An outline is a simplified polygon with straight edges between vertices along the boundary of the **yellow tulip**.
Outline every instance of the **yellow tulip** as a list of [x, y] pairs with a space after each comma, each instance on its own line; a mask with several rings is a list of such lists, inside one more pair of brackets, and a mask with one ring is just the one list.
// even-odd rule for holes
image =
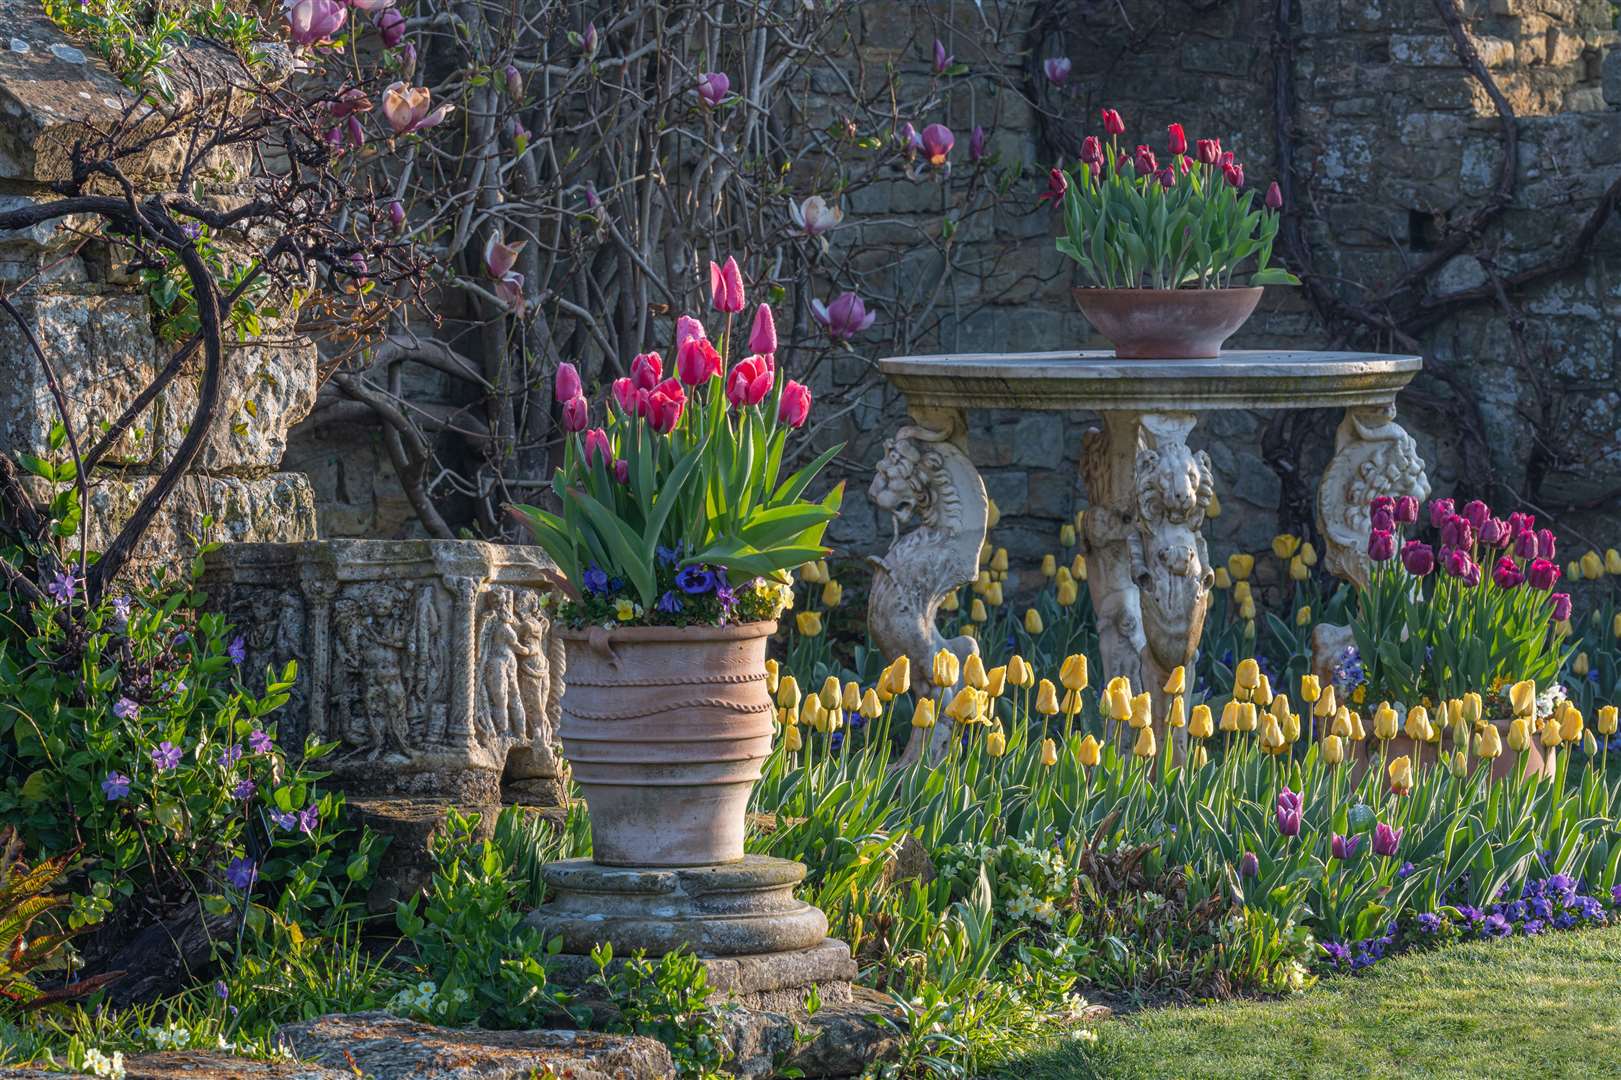
[[1245, 553], [1236, 553], [1228, 557], [1227, 564], [1228, 572], [1235, 583], [1246, 581], [1253, 570], [1255, 560], [1253, 555]]
[[977, 689], [965, 685], [955, 693], [944, 713], [959, 725], [968, 725], [979, 722], [984, 719], [982, 709], [980, 693]]
[[1310, 579], [1310, 570], [1301, 557], [1297, 555], [1289, 560], [1289, 577], [1296, 582], [1304, 582]]
[[1388, 740], [1394, 738], [1398, 732], [1399, 718], [1394, 709], [1386, 702], [1381, 702], [1375, 711], [1374, 718], [1374, 736], [1381, 740]]
[[1475, 751], [1477, 756], [1485, 760], [1492, 760], [1500, 756], [1503, 750], [1502, 737], [1495, 725], [1486, 724], [1475, 738]]
[[1606, 550], [1604, 563], [1606, 571], [1612, 575], [1621, 576], [1621, 552], [1614, 548]]
[[1596, 754], [1598, 749], [1597, 741], [1591, 730], [1583, 732], [1583, 747], [1585, 752], [1590, 756]]
[[1026, 673], [1030, 670], [1020, 654], [1014, 654], [1009, 660], [1006, 666], [1006, 677], [1008, 685], [1019, 686], [1025, 686]]
[[1466, 724], [1473, 725], [1480, 722], [1483, 716], [1483, 702], [1479, 693], [1471, 691], [1464, 694], [1460, 700], [1460, 717]]
[[1573, 742], [1578, 741], [1584, 730], [1584, 718], [1580, 709], [1567, 702], [1560, 719], [1561, 741], [1566, 742]]
[[1073, 522], [1075, 530], [1079, 533], [1084, 533], [1085, 509], [1076, 510], [1073, 516]]
[[[1273, 704], [1277, 699], [1270, 682], [1269, 676], [1262, 674], [1257, 685], [1249, 697], [1253, 701], [1259, 706], [1264, 708]], [[1287, 701], [1285, 697], [1285, 707], [1287, 707]]]
[[764, 667], [766, 678], [766, 687], [769, 695], [774, 698], [778, 690], [779, 685], [780, 669], [778, 661], [773, 658], [768, 658], [765, 662]]
[[1074, 524], [1067, 522], [1061, 527], [1059, 537], [1061, 545], [1067, 548], [1075, 546], [1077, 539], [1077, 530]]
[[998, 698], [1004, 693], [1007, 682], [1007, 667], [1002, 664], [986, 672], [986, 683], [985, 690], [992, 698]]
[[888, 688], [891, 693], [898, 696], [909, 692], [911, 678], [909, 657], [904, 654], [895, 659], [889, 669]]
[[1240, 704], [1239, 717], [1239, 729], [1245, 733], [1255, 731], [1259, 722], [1259, 712], [1254, 702], [1245, 702]]
[[1196, 745], [1190, 751], [1187, 759], [1188, 767], [1195, 771], [1203, 767], [1210, 761], [1204, 745]]
[[1303, 700], [1309, 703], [1316, 702], [1322, 693], [1319, 677], [1314, 674], [1306, 674], [1301, 676], [1300, 683], [1300, 695]]
[[[1292, 711], [1290, 702], [1287, 695], [1279, 694], [1272, 698], [1269, 711], [1271, 715], [1275, 716], [1281, 721]], [[1261, 703], [1257, 701], [1257, 706]]]
[[979, 555], [979, 564], [983, 566], [988, 564], [994, 553], [994, 546], [987, 540], [982, 542], [982, 544]]
[[1061, 711], [1067, 716], [1073, 716], [1081, 710], [1082, 706], [1081, 692], [1076, 690], [1066, 690], [1061, 703]]
[[943, 689], [954, 686], [958, 682], [960, 671], [959, 659], [950, 650], [943, 648], [938, 651], [933, 659], [931, 677], [931, 683], [936, 687]]
[[1240, 603], [1253, 600], [1253, 591], [1250, 583], [1246, 580], [1236, 580], [1232, 590], [1233, 598]]
[[1276, 535], [1272, 541], [1272, 549], [1275, 556], [1281, 560], [1287, 560], [1295, 555], [1301, 545], [1301, 538], [1293, 534], [1284, 533]]
[[1132, 698], [1130, 705], [1129, 722], [1132, 727], [1139, 729], [1150, 726], [1152, 722], [1152, 699], [1150, 694], [1145, 691]]
[[1580, 567], [1583, 577], [1588, 580], [1597, 580], [1604, 575], [1604, 560], [1596, 551], [1590, 550], [1581, 556]]
[[984, 690], [988, 683], [987, 673], [980, 655], [977, 652], [969, 655], [962, 668], [962, 680], [965, 685], [977, 690]]
[[1576, 656], [1572, 662], [1571, 667], [1572, 674], [1579, 678], [1585, 677], [1589, 673], [1590, 667], [1590, 663], [1588, 655], [1585, 651], [1581, 651]]
[[800, 730], [797, 726], [791, 726], [786, 728], [785, 737], [785, 746], [787, 751], [792, 752], [797, 752], [801, 750], [803, 745], [803, 739]]
[[1261, 748], [1265, 751], [1271, 753], [1279, 753], [1287, 747], [1288, 743], [1281, 725], [1277, 717], [1269, 713], [1261, 728], [1260, 739]]
[[1318, 560], [1318, 555], [1313, 545], [1308, 541], [1302, 543], [1298, 556], [1304, 563], [1308, 567], [1315, 566]]
[[1055, 741], [1049, 737], [1043, 740], [1041, 751], [1041, 761], [1044, 766], [1049, 767], [1056, 765], [1058, 758]]
[[[1246, 598], [1240, 603], [1239, 610], [1240, 618], [1250, 622], [1254, 621], [1257, 615], [1257, 608], [1254, 600], [1250, 598]], [[1254, 632], [1251, 627], [1249, 632]]]
[[1186, 675], [1184, 666], [1179, 665], [1171, 671], [1162, 687], [1163, 692], [1167, 694], [1180, 694], [1184, 692]]
[[1089, 768], [1098, 765], [1101, 755], [1101, 747], [1097, 739], [1089, 733], [1079, 743], [1077, 747], [1077, 759], [1082, 766]]
[[1359, 742], [1365, 740], [1366, 734], [1360, 712], [1353, 710], [1350, 712], [1351, 734], [1352, 739]]
[[986, 749], [989, 756], [993, 758], [1001, 758], [1006, 752], [1006, 736], [1001, 730], [992, 730], [986, 734]]
[[1621, 719], [1621, 711], [1614, 705], [1606, 705], [1600, 707], [1597, 712], [1597, 725], [1600, 733], [1608, 736], [1617, 733], [1618, 719]]
[[1509, 747], [1519, 753], [1525, 752], [1530, 746], [1532, 739], [1529, 719], [1523, 716], [1515, 718], [1510, 725], [1508, 740]]
[[1303, 605], [1296, 611], [1296, 625], [1299, 627], [1305, 627], [1311, 625], [1312, 621], [1312, 608], [1308, 605]]
[[987, 621], [988, 617], [987, 609], [981, 598], [975, 597], [972, 602], [970, 608], [970, 618], [973, 622], [980, 623]]
[[829, 608], [836, 607], [841, 603], [843, 594], [843, 587], [838, 581], [829, 579], [823, 587], [821, 597], [823, 605]]
[[1252, 691], [1259, 686], [1261, 675], [1257, 661], [1252, 658], [1246, 658], [1239, 663], [1235, 675], [1235, 684], [1238, 688]]
[[1000, 581], [992, 583], [986, 590], [984, 597], [986, 603], [991, 606], [1000, 606], [1004, 601], [1002, 585]]
[[1214, 732], [1213, 717], [1209, 705], [1202, 703], [1194, 706], [1189, 723], [1189, 735], [1195, 738], [1202, 739], [1211, 737]]
[[872, 721], [882, 715], [883, 708], [875, 689], [868, 688], [862, 696], [857, 711], [862, 718]]
[[796, 628], [801, 635], [807, 637], [818, 637], [823, 631], [823, 624], [820, 612], [808, 610], [798, 612], [795, 616]]
[[1510, 699], [1515, 717], [1533, 715], [1536, 705], [1537, 691], [1535, 682], [1531, 680], [1525, 680], [1512, 685], [1510, 693]]
[[828, 710], [839, 709], [844, 687], [836, 676], [828, 675], [819, 692], [819, 696], [822, 707]]
[[1313, 715], [1319, 719], [1330, 718], [1337, 712], [1336, 695], [1334, 685], [1324, 688], [1313, 709]]
[[1345, 739], [1349, 739], [1352, 734], [1351, 717], [1350, 710], [1342, 706], [1337, 709], [1330, 729], [1331, 733]]
[[1231, 588], [1233, 583], [1230, 575], [1226, 567], [1217, 567], [1214, 572], [1214, 588], [1221, 590], [1226, 590]]
[[1240, 723], [1241, 703], [1235, 700], [1229, 700], [1224, 707], [1220, 723], [1220, 729], [1225, 732], [1236, 732], [1240, 730]]
[[1550, 719], [1543, 724], [1541, 730], [1541, 741], [1544, 746], [1550, 748], [1558, 747], [1562, 740], [1562, 732], [1561, 725], [1556, 721]]
[[815, 730], [826, 731], [826, 711], [817, 695], [809, 695], [803, 701], [800, 712], [800, 723]]
[[800, 706], [801, 692], [796, 679], [792, 674], [781, 677], [777, 693], [777, 703], [785, 708], [796, 709]]
[[1043, 554], [1041, 565], [1041, 571], [1045, 577], [1050, 579], [1055, 577], [1057, 572], [1057, 565], [1055, 556], [1051, 553]]
[[1133, 754], [1139, 758], [1146, 759], [1154, 757], [1157, 751], [1157, 744], [1152, 726], [1147, 726], [1140, 729], [1139, 735], [1133, 747]]
[[919, 700], [914, 709], [911, 722], [913, 727], [922, 728], [932, 727], [935, 723], [935, 701], [931, 698], [926, 697]]
[[1041, 714], [1047, 716], [1057, 715], [1059, 709], [1056, 689], [1051, 681], [1047, 679], [1041, 679], [1038, 685], [1035, 708]]
[[1574, 582], [1582, 579], [1583, 575], [1581, 564], [1579, 560], [1572, 560], [1567, 564], [1566, 569], [1565, 576]]
[[1449, 770], [1453, 776], [1460, 779], [1467, 775], [1468, 769], [1468, 762], [1467, 755], [1462, 749], [1453, 753], [1448, 760]]
[[1077, 581], [1086, 581], [1088, 577], [1088, 573], [1087, 562], [1084, 554], [1077, 553], [1074, 557], [1070, 566], [1071, 576]]
[[1105, 704], [1108, 718], [1118, 723], [1130, 721], [1132, 714], [1132, 700], [1128, 690], [1118, 686], [1112, 686], [1105, 694]]
[[1205, 513], [1207, 518], [1214, 519], [1220, 517], [1222, 512], [1222, 506], [1218, 496], [1212, 492]]
[[1171, 699], [1168, 709], [1168, 727], [1173, 728], [1180, 728], [1186, 726], [1187, 722], [1184, 699], [1181, 694], [1176, 694]]
[[1074, 691], [1080, 691], [1086, 689], [1089, 684], [1087, 659], [1085, 655], [1080, 653], [1070, 654], [1062, 663], [1060, 673], [1060, 683], [1067, 689]]
[[1432, 733], [1427, 710], [1423, 705], [1416, 705], [1409, 708], [1403, 727], [1404, 733], [1415, 742], [1426, 742], [1431, 739]]
[[816, 562], [808, 562], [799, 567], [797, 573], [802, 583], [809, 584], [814, 584], [818, 583], [817, 566]]
[[1297, 741], [1301, 733], [1301, 719], [1298, 713], [1288, 712], [1280, 720], [1286, 740], [1290, 743]]
[[987, 499], [987, 529], [994, 528], [1000, 519], [1001, 513], [999, 507], [994, 499]]
[[1621, 612], [1617, 612], [1612, 623], [1612, 634], [1616, 639], [1621, 640]]
[[1389, 763], [1387, 771], [1391, 789], [1398, 794], [1406, 794], [1412, 788], [1413, 778], [1411, 758], [1407, 755], [1400, 755]]
[[957, 591], [953, 590], [946, 594], [941, 603], [940, 609], [947, 612], [955, 612], [961, 609]]
[[1345, 741], [1338, 735], [1330, 734], [1323, 740], [1322, 745], [1321, 757], [1324, 763], [1331, 765], [1337, 765], [1343, 762], [1345, 757]]
[[1058, 582], [1055, 599], [1059, 606], [1066, 608], [1073, 605], [1078, 598], [1078, 587], [1074, 580], [1067, 578]]
[[999, 547], [996, 550], [989, 564], [992, 570], [999, 572], [1008, 570], [1009, 566], [1009, 559], [1006, 547]]
[[1044, 629], [1044, 623], [1038, 610], [1033, 607], [1026, 610], [1023, 622], [1026, 632], [1033, 636], [1042, 633]]
[[1572, 633], [1572, 625], [1571, 620], [1556, 620], [1553, 625], [1553, 630], [1555, 637], [1562, 638], [1568, 636]]

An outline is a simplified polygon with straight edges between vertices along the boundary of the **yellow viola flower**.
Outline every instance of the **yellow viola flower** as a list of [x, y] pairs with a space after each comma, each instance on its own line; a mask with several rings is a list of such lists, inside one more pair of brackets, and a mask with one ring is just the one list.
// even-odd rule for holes
[[1101, 747], [1097, 739], [1089, 733], [1079, 743], [1076, 749], [1077, 759], [1081, 765], [1088, 768], [1096, 766], [1099, 762], [1101, 757]]
[[1252, 691], [1259, 686], [1261, 675], [1257, 661], [1253, 658], [1246, 658], [1239, 663], [1235, 673], [1235, 685], [1241, 689]]
[[1229, 700], [1224, 707], [1220, 723], [1220, 730], [1230, 733], [1240, 731], [1241, 703], [1235, 700]]
[[1185, 727], [1187, 723], [1184, 698], [1181, 694], [1177, 694], [1172, 697], [1168, 707], [1168, 714], [1167, 721], [1170, 728], [1178, 728]]
[[1313, 715], [1320, 719], [1331, 718], [1338, 710], [1334, 685], [1324, 687], [1313, 709]]
[[1078, 582], [1087, 580], [1088, 574], [1087, 562], [1084, 554], [1077, 553], [1074, 557], [1070, 566], [1070, 572], [1072, 577]]
[[1025, 613], [1023, 623], [1026, 632], [1033, 636], [1041, 634], [1044, 629], [1044, 624], [1039, 611], [1032, 606]]
[[788, 752], [797, 752], [801, 750], [803, 745], [803, 739], [800, 730], [797, 726], [788, 726], [785, 732], [785, 747]]
[[980, 655], [976, 652], [969, 655], [962, 668], [962, 679], [965, 685], [977, 690], [984, 690], [988, 683], [987, 673]]
[[1514, 715], [1518, 717], [1532, 715], [1535, 710], [1537, 694], [1536, 683], [1532, 680], [1526, 680], [1513, 684], [1509, 693]]
[[1432, 736], [1432, 732], [1429, 720], [1428, 710], [1423, 705], [1414, 705], [1409, 709], [1403, 726], [1403, 730], [1407, 737], [1416, 742], [1429, 742]]
[[1312, 621], [1312, 610], [1310, 605], [1303, 605], [1296, 611], [1296, 625], [1299, 627], [1306, 627], [1311, 625]]
[[780, 706], [791, 709], [798, 709], [801, 699], [801, 692], [796, 678], [790, 674], [780, 678], [777, 694], [777, 702]]
[[1315, 566], [1318, 561], [1318, 555], [1313, 545], [1308, 541], [1304, 541], [1301, 545], [1298, 556], [1307, 567]]
[[1321, 695], [1322, 691], [1319, 677], [1314, 674], [1306, 674], [1301, 676], [1300, 683], [1300, 695], [1303, 700], [1309, 703], [1315, 703]]
[[960, 666], [956, 655], [948, 649], [942, 648], [936, 654], [932, 661], [931, 682], [935, 687], [943, 689], [952, 687], [958, 682], [960, 675]]
[[1327, 765], [1339, 765], [1345, 760], [1345, 741], [1340, 735], [1330, 734], [1322, 740], [1321, 758]]
[[1130, 705], [1129, 723], [1134, 728], [1140, 729], [1152, 725], [1152, 699], [1150, 694], [1145, 691], [1132, 698]]
[[1608, 736], [1617, 733], [1618, 720], [1621, 720], [1621, 712], [1616, 705], [1606, 705], [1599, 708], [1596, 715], [1598, 729], [1600, 733]]
[[1009, 557], [1006, 547], [998, 547], [995, 552], [989, 564], [990, 568], [994, 571], [1001, 572], [1009, 569]]
[[1059, 705], [1055, 686], [1050, 680], [1043, 678], [1038, 684], [1035, 707], [1037, 712], [1046, 716], [1056, 715], [1059, 711]]
[[922, 728], [929, 728], [934, 726], [936, 720], [935, 711], [936, 707], [933, 698], [925, 697], [918, 700], [914, 709], [911, 722], [913, 727]]
[[860, 711], [863, 694], [860, 687], [853, 680], [844, 685], [841, 702], [841, 706], [845, 712], [856, 712]]
[[1203, 739], [1211, 737], [1214, 732], [1214, 728], [1212, 712], [1208, 704], [1200, 703], [1193, 708], [1188, 727], [1189, 735], [1194, 738]]
[[1252, 554], [1244, 553], [1234, 553], [1227, 559], [1227, 568], [1230, 576], [1235, 584], [1246, 581], [1253, 570], [1255, 559]]
[[1157, 752], [1157, 743], [1152, 726], [1147, 726], [1140, 729], [1138, 737], [1133, 748], [1133, 753], [1137, 758], [1146, 759], [1154, 757]]
[[1494, 760], [1502, 754], [1503, 749], [1502, 736], [1494, 725], [1488, 724], [1483, 727], [1475, 738], [1475, 752], [1477, 756], [1485, 760]]
[[1226, 590], [1231, 588], [1233, 583], [1230, 575], [1226, 567], [1219, 567], [1214, 570], [1214, 587], [1219, 590]]
[[1007, 745], [1006, 736], [1000, 729], [989, 731], [986, 736], [986, 749], [989, 756], [993, 758], [1001, 758], [1006, 753]]
[[1074, 547], [1077, 541], [1077, 531], [1075, 525], [1066, 522], [1060, 529], [1059, 537], [1061, 545], [1067, 548]]
[[823, 631], [821, 612], [808, 610], [798, 612], [795, 616], [796, 628], [803, 637], [818, 637]]
[[1391, 789], [1401, 796], [1410, 792], [1413, 782], [1412, 760], [1408, 755], [1401, 755], [1390, 761], [1387, 770], [1388, 777]]
[[999, 698], [1004, 693], [1007, 683], [1007, 665], [1000, 665], [989, 670], [986, 674], [986, 682], [985, 691], [993, 698]]
[[1297, 555], [1289, 560], [1289, 578], [1296, 582], [1307, 582], [1310, 577], [1310, 570], [1301, 557]]
[[1041, 754], [1041, 761], [1043, 765], [1049, 768], [1056, 765], [1058, 758], [1055, 741], [1051, 738], [1047, 738], [1042, 741]]
[[1590, 550], [1582, 555], [1579, 562], [1582, 575], [1586, 580], [1597, 580], [1603, 577], [1605, 569], [1603, 559], [1596, 550]]
[[1281, 560], [1287, 560], [1296, 555], [1301, 543], [1301, 538], [1293, 534], [1284, 533], [1274, 536], [1271, 544], [1274, 555]]
[[1179, 665], [1171, 671], [1162, 687], [1163, 692], [1167, 694], [1180, 694], [1184, 692], [1186, 675], [1184, 666]]
[[1531, 747], [1532, 739], [1529, 717], [1521, 716], [1515, 718], [1510, 725], [1508, 737], [1508, 743], [1509, 747], [1519, 753], [1523, 753]]
[[896, 696], [907, 693], [910, 688], [911, 675], [909, 657], [904, 654], [895, 659], [890, 667], [887, 685], [890, 692]]
[[1074, 653], [1065, 658], [1061, 666], [1060, 675], [1060, 682], [1067, 690], [1080, 691], [1085, 689], [1089, 686], [1087, 659], [1084, 654]]
[[1043, 554], [1041, 565], [1041, 571], [1045, 577], [1050, 579], [1055, 577], [1058, 569], [1055, 555], [1051, 553]]
[[1399, 729], [1399, 720], [1398, 715], [1388, 702], [1381, 702], [1375, 711], [1373, 721], [1373, 732], [1375, 737], [1381, 740], [1388, 740], [1397, 736]]

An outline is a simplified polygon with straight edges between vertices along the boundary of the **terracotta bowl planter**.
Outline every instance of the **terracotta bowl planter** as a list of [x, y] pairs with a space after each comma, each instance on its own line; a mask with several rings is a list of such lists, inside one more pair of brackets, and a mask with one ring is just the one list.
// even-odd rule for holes
[[1223, 343], [1245, 323], [1257, 305], [1264, 290], [1263, 286], [1221, 289], [1120, 289], [1076, 288], [1072, 291], [1078, 307], [1095, 328], [1115, 346], [1115, 355], [1122, 359], [1190, 359], [1219, 357]]
[[592, 827], [594, 862], [610, 866], [679, 867], [734, 863], [742, 860], [746, 807], [774, 737], [773, 705], [766, 687], [764, 665], [767, 642], [777, 623], [770, 621], [718, 628], [641, 627], [560, 631], [567, 647], [567, 671], [560, 730], [564, 753], [587, 802]]

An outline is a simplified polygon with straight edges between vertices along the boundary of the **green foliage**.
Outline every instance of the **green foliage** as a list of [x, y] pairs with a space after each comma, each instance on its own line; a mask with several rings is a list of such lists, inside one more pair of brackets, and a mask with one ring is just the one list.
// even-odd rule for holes
[[604, 943], [591, 953], [598, 970], [592, 982], [607, 994], [618, 1014], [605, 1026], [613, 1032], [650, 1036], [669, 1046], [678, 1076], [714, 1080], [726, 1075], [720, 1071], [732, 1055], [723, 1035], [719, 1011], [709, 1003], [712, 989], [708, 984], [706, 968], [697, 957], [682, 950], [651, 960], [640, 953], [615, 966], [611, 948]]
[[[218, 242], [209, 227], [198, 224], [194, 247], [224, 296], [243, 288], [226, 314], [228, 326], [239, 342], [259, 337], [264, 332], [264, 320], [280, 317], [280, 310], [268, 302], [270, 287], [251, 263], [236, 262]], [[170, 343], [183, 342], [201, 329], [192, 281], [174, 252], [164, 249], [165, 266], [142, 268], [141, 274], [154, 314], [160, 337]]]
[[90, 48], [108, 62], [114, 73], [132, 89], [151, 92], [168, 103], [178, 99], [170, 66], [175, 49], [188, 45], [194, 37], [206, 38], [233, 50], [243, 60], [253, 66], [264, 60], [260, 44], [274, 36], [252, 10], [225, 0], [189, 1], [181, 5], [154, 0], [41, 0], [46, 14], [59, 26], [86, 41]]
[[516, 901], [520, 907], [528, 909], [539, 907], [545, 900], [546, 892], [540, 869], [545, 863], [590, 855], [590, 822], [583, 800], [575, 800], [570, 803], [561, 826], [519, 805], [506, 806], [497, 818], [491, 842], [499, 852], [510, 877], [517, 886]]
[[[64, 929], [58, 913], [73, 907], [73, 901], [50, 891], [67, 868], [68, 858], [47, 859], [31, 866], [23, 861], [14, 831], [0, 830], [0, 1017], [23, 1010], [38, 1009], [92, 993], [105, 979], [87, 980], [55, 990], [41, 989], [34, 980], [43, 973], [64, 980], [69, 969], [65, 954], [68, 942], [84, 924]], [[44, 932], [32, 932], [41, 919], [53, 924]]]

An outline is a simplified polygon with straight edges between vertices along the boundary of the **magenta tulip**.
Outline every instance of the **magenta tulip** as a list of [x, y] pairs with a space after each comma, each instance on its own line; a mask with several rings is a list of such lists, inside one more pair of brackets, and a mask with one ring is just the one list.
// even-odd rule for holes
[[1472, 547], [1474, 540], [1474, 532], [1470, 522], [1462, 516], [1454, 514], [1445, 519], [1440, 528], [1441, 543], [1447, 547], [1465, 549]]
[[1558, 565], [1545, 558], [1538, 558], [1531, 561], [1526, 573], [1527, 580], [1532, 587], [1540, 591], [1549, 592], [1559, 580], [1562, 573]]
[[789, 380], [783, 385], [778, 413], [779, 422], [795, 428], [801, 427], [807, 420], [812, 403], [812, 394], [808, 387], [793, 380]]
[[1048, 187], [1038, 198], [1038, 204], [1050, 200], [1055, 208], [1061, 204], [1068, 187], [1067, 175], [1062, 169], [1055, 167], [1050, 169]]
[[1370, 514], [1371, 529], [1378, 531], [1393, 531], [1395, 527], [1395, 519], [1391, 509], [1384, 507], [1375, 507]]
[[1278, 830], [1284, 836], [1293, 837], [1298, 835], [1301, 829], [1303, 814], [1303, 808], [1300, 796], [1285, 786], [1277, 797], [1275, 808], [1275, 818]]
[[1265, 205], [1270, 209], [1276, 211], [1281, 209], [1283, 205], [1283, 197], [1278, 182], [1272, 181], [1265, 192]]
[[582, 395], [583, 391], [582, 382], [576, 366], [567, 362], [561, 362], [558, 366], [555, 377], [555, 399], [560, 403], [569, 401]]
[[1456, 512], [1455, 502], [1451, 499], [1435, 499], [1430, 502], [1428, 507], [1430, 523], [1432, 527], [1439, 529], [1448, 517], [1453, 516]]
[[1478, 528], [1479, 540], [1482, 544], [1492, 547], [1501, 548], [1507, 546], [1512, 537], [1508, 524], [1500, 518], [1494, 517], [1488, 517]]
[[1537, 531], [1536, 535], [1537, 545], [1537, 554], [1539, 558], [1547, 560], [1556, 560], [1556, 540], [1553, 532], [1549, 529], [1544, 528]]
[[610, 467], [613, 459], [613, 455], [610, 440], [605, 430], [599, 427], [588, 430], [584, 436], [584, 459], [588, 468], [593, 466], [599, 461], [606, 467]]
[[1104, 159], [1101, 142], [1097, 136], [1086, 136], [1082, 141], [1079, 160], [1090, 167], [1093, 173], [1100, 173], [1104, 165]]
[[1489, 507], [1482, 500], [1472, 500], [1463, 507], [1461, 516], [1478, 532], [1491, 515]]
[[1431, 546], [1421, 541], [1411, 540], [1403, 545], [1400, 555], [1403, 566], [1412, 575], [1418, 577], [1426, 576], [1434, 570], [1436, 562], [1435, 554]]
[[584, 430], [589, 421], [589, 407], [586, 399], [581, 395], [563, 403], [562, 416], [563, 427], [570, 432], [578, 432]]
[[1553, 609], [1552, 616], [1555, 621], [1565, 622], [1570, 620], [1572, 613], [1572, 601], [1569, 593], [1555, 593], [1551, 595], [1551, 600]]
[[1347, 860], [1353, 856], [1359, 848], [1361, 837], [1353, 835], [1349, 837], [1338, 834], [1334, 834], [1331, 841], [1331, 853], [1334, 858], [1340, 860]]
[[753, 355], [737, 363], [726, 377], [725, 389], [728, 400], [737, 407], [758, 405], [769, 393], [774, 383], [774, 371], [768, 359], [762, 355]]
[[681, 381], [689, 386], [700, 386], [724, 371], [724, 362], [711, 343], [705, 338], [689, 338], [679, 349], [676, 364], [677, 373]]
[[1499, 587], [1505, 589], [1514, 589], [1524, 582], [1525, 578], [1517, 563], [1511, 558], [1504, 556], [1498, 559], [1493, 570], [1493, 581]]
[[617, 482], [622, 485], [628, 484], [629, 480], [629, 468], [627, 459], [620, 458], [615, 460], [613, 464], [613, 474]]
[[1377, 855], [1388, 857], [1395, 855], [1399, 849], [1403, 830], [1399, 828], [1394, 829], [1382, 822], [1376, 825], [1372, 841], [1372, 850]]
[[748, 346], [751, 352], [771, 357], [777, 350], [778, 344], [773, 313], [768, 303], [762, 303], [757, 307], [749, 337]]
[[712, 305], [716, 310], [728, 313], [735, 313], [741, 311], [745, 305], [744, 286], [739, 267], [734, 257], [729, 256], [723, 267], [711, 261], [710, 267], [710, 280]]
[[638, 355], [633, 359], [630, 370], [630, 381], [637, 390], [651, 391], [658, 385], [663, 376], [662, 359], [659, 353], [655, 351]]
[[1387, 562], [1396, 555], [1396, 542], [1394, 534], [1388, 530], [1374, 528], [1370, 534], [1368, 552], [1370, 559], [1376, 562]]
[[1409, 524], [1416, 523], [1419, 515], [1419, 505], [1416, 497], [1409, 495], [1403, 495], [1395, 500], [1395, 516], [1398, 523]]
[[1521, 559], [1537, 559], [1538, 552], [1537, 533], [1530, 528], [1516, 533], [1514, 543], [1515, 554]]
[[1150, 147], [1143, 145], [1138, 145], [1135, 150], [1133, 161], [1133, 166], [1140, 175], [1147, 176], [1157, 172], [1157, 161]]

